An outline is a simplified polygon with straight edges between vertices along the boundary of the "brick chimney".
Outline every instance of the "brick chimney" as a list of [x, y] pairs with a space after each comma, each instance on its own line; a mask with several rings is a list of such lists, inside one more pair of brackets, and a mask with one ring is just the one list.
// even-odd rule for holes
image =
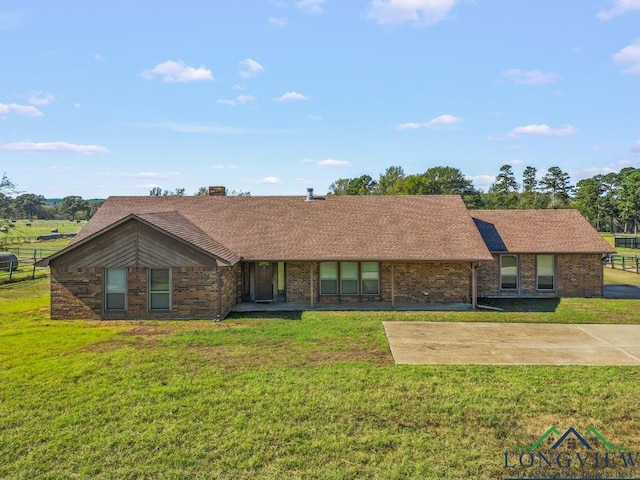
[[225, 196], [226, 194], [226, 188], [223, 186], [209, 186], [209, 196]]

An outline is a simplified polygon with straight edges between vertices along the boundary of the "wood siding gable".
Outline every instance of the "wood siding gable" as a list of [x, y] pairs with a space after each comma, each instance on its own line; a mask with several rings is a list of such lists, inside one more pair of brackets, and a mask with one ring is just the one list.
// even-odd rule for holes
[[157, 267], [163, 266], [180, 267], [217, 266], [216, 259], [178, 240], [135, 219], [130, 219], [74, 248], [51, 261], [52, 266], [63, 268], [96, 268]]

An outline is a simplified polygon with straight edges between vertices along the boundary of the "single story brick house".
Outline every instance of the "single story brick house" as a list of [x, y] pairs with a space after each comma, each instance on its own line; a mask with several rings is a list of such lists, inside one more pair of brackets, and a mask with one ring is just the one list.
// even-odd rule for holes
[[247, 302], [289, 302], [312, 308], [338, 304], [363, 305], [378, 301], [398, 308], [404, 305], [465, 303], [475, 307], [479, 296], [540, 297], [553, 296], [602, 296], [602, 254], [614, 251], [576, 210], [514, 211], [468, 211], [460, 196], [315, 196], [310, 188], [307, 196], [239, 197], [224, 196], [224, 188], [211, 186], [209, 197], [110, 197], [67, 248], [39, 262], [51, 268], [51, 317], [55, 319], [91, 318], [96, 319], [155, 319], [224, 318], [236, 304]]

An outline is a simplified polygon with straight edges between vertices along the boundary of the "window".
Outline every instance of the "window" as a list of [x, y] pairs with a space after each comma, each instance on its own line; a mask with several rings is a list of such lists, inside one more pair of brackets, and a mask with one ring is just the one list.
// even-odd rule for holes
[[166, 268], [153, 268], [149, 270], [149, 290], [150, 294], [149, 303], [150, 303], [149, 308], [152, 310], [170, 310], [170, 270]]
[[323, 295], [375, 295], [379, 294], [379, 262], [320, 262], [320, 294]]
[[338, 262], [322, 262], [320, 265], [320, 294], [325, 295], [337, 295], [338, 291]]
[[375, 295], [379, 294], [379, 262], [361, 262], [361, 274], [362, 294], [371, 294]]
[[555, 290], [555, 259], [553, 255], [537, 255], [537, 286], [538, 290]]
[[340, 262], [341, 294], [346, 295], [354, 295], [358, 294], [358, 262]]
[[127, 271], [124, 269], [117, 268], [115, 269], [106, 269], [105, 274], [105, 310], [126, 310]]
[[518, 287], [518, 257], [515, 255], [502, 255], [500, 258], [500, 272], [501, 284], [500, 288], [504, 290], [516, 290]]

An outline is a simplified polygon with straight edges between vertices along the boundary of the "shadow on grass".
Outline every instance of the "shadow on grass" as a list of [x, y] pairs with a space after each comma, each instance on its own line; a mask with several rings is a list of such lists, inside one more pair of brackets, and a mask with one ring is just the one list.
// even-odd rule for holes
[[536, 298], [524, 299], [520, 298], [516, 299], [498, 298], [479, 298], [478, 303], [481, 305], [485, 305], [502, 309], [506, 312], [555, 312], [560, 304], [560, 298]]
[[244, 319], [265, 319], [288, 320], [301, 320], [303, 312], [301, 311], [263, 311], [259, 312], [230, 312], [225, 318], [225, 320]]

